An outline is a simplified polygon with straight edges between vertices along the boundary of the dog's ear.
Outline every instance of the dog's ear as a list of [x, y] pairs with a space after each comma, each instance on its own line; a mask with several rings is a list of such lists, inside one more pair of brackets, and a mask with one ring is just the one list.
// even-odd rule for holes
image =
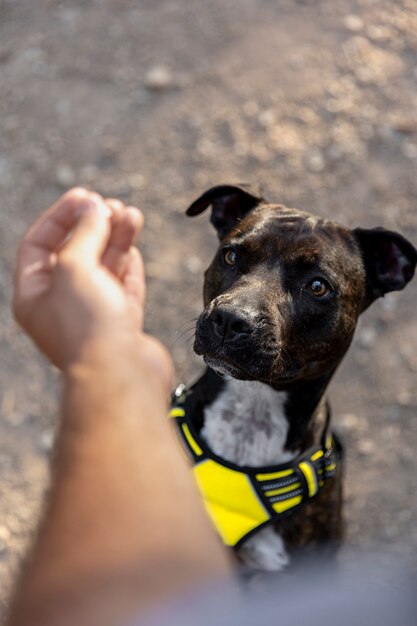
[[220, 239], [224, 237], [240, 219], [241, 219], [252, 209], [261, 202], [264, 201], [260, 187], [253, 186], [245, 184], [237, 185], [222, 185], [214, 187], [208, 190], [192, 203], [185, 213], [189, 216], [197, 215], [204, 211], [209, 205], [212, 205], [212, 212], [210, 220], [217, 231]]
[[368, 299], [368, 305], [375, 299], [391, 291], [402, 290], [413, 277], [417, 261], [417, 251], [407, 239], [398, 233], [386, 230], [384, 228], [366, 229], [357, 228], [353, 232], [359, 244], [364, 262], [367, 275]]

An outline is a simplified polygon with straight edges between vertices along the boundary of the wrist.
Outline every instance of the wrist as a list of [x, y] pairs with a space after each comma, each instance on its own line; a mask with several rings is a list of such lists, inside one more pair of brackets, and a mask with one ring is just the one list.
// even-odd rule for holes
[[141, 333], [120, 333], [117, 337], [113, 334], [111, 338], [101, 337], [92, 338], [84, 345], [82, 350], [63, 370], [65, 382], [88, 379], [100, 385], [105, 384], [112, 387], [122, 384], [131, 386], [132, 393], [150, 389], [152, 393], [160, 395], [163, 401], [167, 398], [172, 387], [173, 373], [172, 362], [168, 353], [161, 343], [152, 337]]

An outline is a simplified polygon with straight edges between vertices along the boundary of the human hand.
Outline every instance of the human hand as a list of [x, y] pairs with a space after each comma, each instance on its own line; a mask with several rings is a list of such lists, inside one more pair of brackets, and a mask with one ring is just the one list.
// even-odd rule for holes
[[126, 208], [116, 200], [105, 200], [97, 194], [81, 189], [73, 189], [63, 196], [35, 222], [24, 238], [18, 252], [14, 300], [14, 313], [17, 320], [42, 351], [55, 365], [64, 370], [81, 358], [87, 346], [97, 340], [107, 342], [110, 352], [120, 345], [128, 345], [140, 340], [138, 348], [147, 354], [166, 379], [170, 378], [170, 360], [160, 344], [142, 333], [143, 309], [145, 294], [144, 270], [140, 252], [132, 245], [143, 225], [143, 217], [138, 209], [131, 207]]

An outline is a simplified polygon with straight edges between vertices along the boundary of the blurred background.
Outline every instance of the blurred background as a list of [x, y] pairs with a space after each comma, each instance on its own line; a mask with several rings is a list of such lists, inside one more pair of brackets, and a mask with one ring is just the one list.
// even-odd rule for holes
[[[387, 0], [158, 0], [0, 0], [0, 591], [0, 607], [4, 605], [14, 572], [37, 518], [47, 483], [48, 463], [56, 425], [59, 382], [55, 374], [16, 327], [10, 316], [13, 265], [18, 241], [35, 216], [72, 185], [84, 185], [143, 208], [147, 224], [142, 240], [148, 279], [147, 329], [161, 338], [174, 354], [178, 380], [191, 381], [203, 367], [192, 351], [193, 321], [202, 309], [202, 275], [217, 244], [206, 214], [192, 220], [184, 217], [185, 208], [206, 188], [224, 182], [261, 182], [267, 199], [304, 209], [350, 226], [381, 226], [400, 231], [417, 245], [417, 0]], [[348, 537], [340, 562], [348, 564], [358, 550], [370, 551], [376, 564], [385, 567], [395, 559], [417, 568], [417, 280], [406, 289], [373, 305], [360, 322], [355, 341], [330, 389], [335, 421], [347, 448], [346, 506]]]

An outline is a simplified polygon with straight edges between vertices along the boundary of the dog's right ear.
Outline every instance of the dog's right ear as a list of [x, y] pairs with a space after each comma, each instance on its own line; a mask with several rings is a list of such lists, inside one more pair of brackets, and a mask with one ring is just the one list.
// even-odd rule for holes
[[367, 275], [367, 296], [365, 308], [374, 300], [389, 292], [403, 289], [413, 277], [417, 263], [417, 251], [411, 243], [399, 233], [386, 230], [380, 228], [368, 229], [356, 228], [353, 232], [359, 244]]
[[261, 188], [245, 184], [237, 185], [222, 185], [214, 187], [208, 190], [192, 203], [185, 213], [189, 216], [197, 215], [204, 211], [209, 205], [212, 205], [212, 212], [210, 220], [217, 231], [221, 240], [232, 228], [241, 219], [252, 209], [264, 200], [262, 196]]

